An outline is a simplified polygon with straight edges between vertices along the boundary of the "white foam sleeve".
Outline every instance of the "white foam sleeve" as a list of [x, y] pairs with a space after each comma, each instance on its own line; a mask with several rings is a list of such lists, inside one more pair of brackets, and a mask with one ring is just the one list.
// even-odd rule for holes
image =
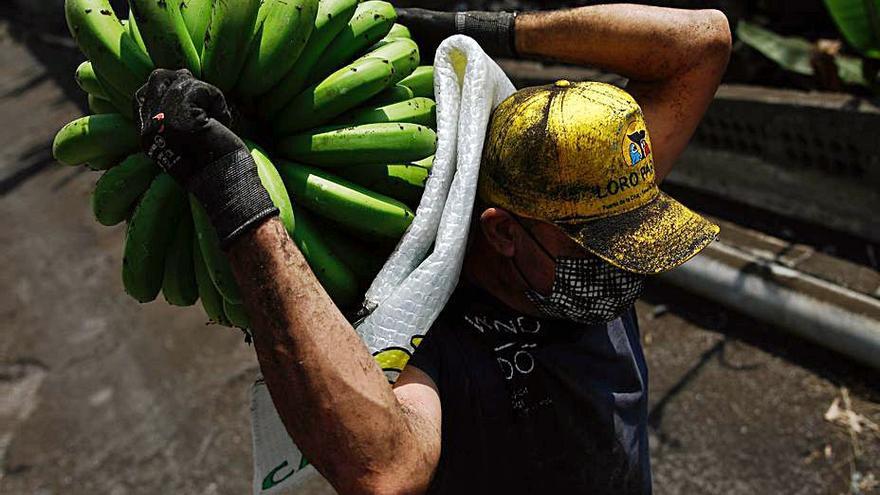
[[425, 334], [448, 301], [458, 281], [466, 247], [486, 131], [492, 110], [515, 90], [511, 82], [496, 63], [488, 57], [474, 40], [466, 36], [457, 35], [447, 39], [438, 47], [434, 62], [434, 83], [437, 108], [438, 144], [433, 167], [413, 222], [366, 293], [366, 305], [373, 310], [357, 329], [372, 353], [393, 346], [411, 349], [410, 341], [413, 336]]

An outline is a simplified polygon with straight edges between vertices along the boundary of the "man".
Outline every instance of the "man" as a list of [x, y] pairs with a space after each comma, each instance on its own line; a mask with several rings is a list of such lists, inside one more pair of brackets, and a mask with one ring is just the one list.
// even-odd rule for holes
[[544, 13], [476, 13], [461, 15], [401, 9], [401, 22], [409, 24], [415, 36], [438, 40], [460, 31], [475, 38], [491, 54], [512, 54], [596, 66], [629, 77], [628, 94], [606, 85], [561, 83], [517, 92], [496, 110], [489, 131], [480, 181], [480, 202], [459, 289], [392, 388], [348, 322], [335, 307], [284, 230], [241, 141], [223, 125], [231, 120], [219, 91], [182, 73], [156, 71], [138, 96], [145, 149], [203, 203], [225, 245], [251, 319], [254, 342], [263, 374], [283, 423], [306, 456], [341, 493], [651, 493], [646, 427], [647, 376], [632, 304], [641, 290], [642, 274], [656, 273], [684, 262], [713, 239], [717, 229], [656, 190], [687, 143], [717, 87], [729, 56], [730, 34], [725, 17], [716, 11], [687, 11], [629, 5], [611, 5]]

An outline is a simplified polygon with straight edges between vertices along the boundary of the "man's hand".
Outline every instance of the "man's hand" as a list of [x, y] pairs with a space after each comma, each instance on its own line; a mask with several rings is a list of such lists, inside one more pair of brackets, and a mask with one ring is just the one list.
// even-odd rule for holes
[[398, 22], [406, 26], [419, 46], [424, 60], [432, 60], [435, 50], [444, 39], [455, 34], [463, 34], [474, 38], [488, 55], [502, 57], [515, 57], [514, 28], [516, 13], [471, 11], [463, 12], [442, 12], [416, 8], [396, 8]]
[[188, 70], [172, 71], [158, 68], [151, 75], [148, 81], [135, 95], [136, 112], [143, 150], [170, 175], [197, 198], [208, 213], [224, 247], [228, 247], [239, 235], [267, 218], [277, 215], [278, 211], [259, 179], [255, 163], [243, 141], [227, 127], [231, 122], [231, 115], [222, 92], [215, 87], [194, 78]]

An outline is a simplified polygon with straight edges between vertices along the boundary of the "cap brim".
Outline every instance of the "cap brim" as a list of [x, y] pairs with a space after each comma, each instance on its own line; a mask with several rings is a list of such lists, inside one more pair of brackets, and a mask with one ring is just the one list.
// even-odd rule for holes
[[557, 223], [570, 237], [593, 254], [624, 270], [649, 275], [660, 273], [679, 266], [697, 254], [717, 238], [720, 228], [660, 191], [651, 202], [625, 213], [590, 221]]

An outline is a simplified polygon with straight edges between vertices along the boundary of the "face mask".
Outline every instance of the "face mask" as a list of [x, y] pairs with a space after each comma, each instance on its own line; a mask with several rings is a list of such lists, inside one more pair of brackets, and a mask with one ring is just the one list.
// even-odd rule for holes
[[514, 260], [514, 266], [529, 288], [524, 294], [534, 304], [541, 314], [549, 318], [568, 320], [584, 324], [606, 323], [614, 319], [633, 304], [643, 292], [644, 276], [620, 269], [594, 256], [586, 258], [554, 257], [548, 251], [521, 222], [517, 220], [532, 240], [555, 264], [554, 280], [550, 295], [545, 296], [536, 291]]

